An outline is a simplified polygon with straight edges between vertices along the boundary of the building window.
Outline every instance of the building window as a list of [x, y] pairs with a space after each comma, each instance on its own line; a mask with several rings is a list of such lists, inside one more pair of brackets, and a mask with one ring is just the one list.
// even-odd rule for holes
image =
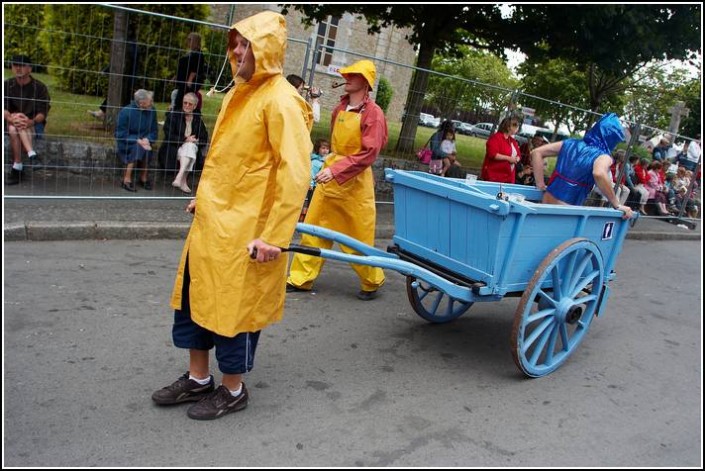
[[319, 46], [323, 45], [329, 47], [335, 47], [335, 43], [337, 35], [339, 22], [340, 18], [329, 16], [327, 20], [319, 23], [316, 38], [316, 49], [319, 53], [317, 64], [327, 66], [331, 63], [333, 55], [333, 50], [326, 48], [319, 50]]

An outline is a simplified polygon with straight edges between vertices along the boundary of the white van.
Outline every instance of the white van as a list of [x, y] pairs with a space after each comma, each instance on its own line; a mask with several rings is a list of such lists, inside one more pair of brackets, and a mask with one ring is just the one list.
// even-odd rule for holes
[[430, 127], [435, 127], [438, 125], [439, 119], [434, 117], [435, 116], [425, 113], [420, 113], [419, 117], [419, 121], [418, 124], [423, 126]]

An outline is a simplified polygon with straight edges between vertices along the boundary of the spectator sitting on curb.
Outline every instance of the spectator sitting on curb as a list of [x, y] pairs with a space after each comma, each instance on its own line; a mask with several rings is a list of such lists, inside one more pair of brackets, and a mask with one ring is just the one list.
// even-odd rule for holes
[[11, 170], [5, 181], [6, 185], [14, 185], [20, 183], [23, 170], [21, 155], [23, 148], [27, 153], [30, 167], [37, 168], [42, 166], [41, 160], [34, 148], [33, 140], [36, 134], [42, 132], [44, 127], [50, 106], [50, 98], [46, 85], [31, 76], [32, 62], [27, 55], [14, 55], [11, 61], [11, 67], [15, 77], [4, 81], [4, 119], [7, 125], [13, 161]]
[[149, 161], [153, 153], [152, 147], [157, 138], [157, 122], [156, 111], [153, 105], [153, 92], [142, 89], [138, 89], [134, 95], [134, 101], [119, 112], [115, 135], [117, 146], [117, 154], [126, 166], [121, 186], [124, 190], [132, 192], [137, 191], [132, 180], [133, 169], [137, 166], [141, 169], [140, 183], [145, 190], [152, 190], [152, 185], [148, 178]]

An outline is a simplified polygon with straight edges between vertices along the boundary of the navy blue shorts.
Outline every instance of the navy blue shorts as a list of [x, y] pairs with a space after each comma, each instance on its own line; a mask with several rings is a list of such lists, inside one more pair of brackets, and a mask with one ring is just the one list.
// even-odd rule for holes
[[250, 333], [241, 333], [232, 338], [219, 335], [204, 328], [195, 323], [191, 318], [189, 304], [189, 290], [190, 278], [188, 270], [188, 258], [185, 268], [182, 292], [182, 309], [174, 311], [174, 322], [172, 330], [172, 337], [175, 346], [179, 348], [202, 350], [211, 350], [214, 346], [219, 369], [223, 374], [241, 374], [249, 372], [253, 367], [254, 356], [261, 331]]

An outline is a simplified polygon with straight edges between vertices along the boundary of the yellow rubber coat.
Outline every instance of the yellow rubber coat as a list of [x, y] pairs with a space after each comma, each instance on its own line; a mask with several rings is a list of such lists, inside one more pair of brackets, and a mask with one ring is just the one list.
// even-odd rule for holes
[[[370, 246], [374, 246], [376, 217], [373, 171], [371, 167], [367, 167], [364, 171], [341, 185], [334, 179], [327, 183], [318, 185], [311, 202], [304, 222], [346, 234]], [[339, 111], [332, 133], [331, 146], [332, 155], [327, 158], [323, 168], [329, 167], [336, 162], [361, 151], [361, 114], [348, 111]], [[311, 289], [313, 283], [320, 273], [325, 259], [296, 253], [292, 261], [288, 282], [303, 289]], [[350, 264], [360, 279], [362, 291], [374, 291], [384, 284], [385, 278], [381, 268], [355, 264]], [[308, 235], [302, 235], [301, 245], [330, 249], [333, 243], [328, 240]], [[358, 253], [341, 244], [341, 251], [348, 253]]]
[[[181, 309], [184, 268], [188, 257], [190, 280], [190, 311], [195, 323], [222, 336], [232, 337], [242, 332], [255, 332], [282, 318], [284, 305], [287, 257], [281, 256], [274, 262], [258, 263], [250, 259], [246, 245], [257, 237], [268, 244], [285, 247], [290, 243], [310, 181], [310, 166], [312, 110], [282, 75], [287, 36], [284, 17], [273, 12], [264, 12], [237, 23], [232, 27], [249, 41], [255, 58], [255, 72], [247, 83], [238, 77], [235, 86], [224, 98], [196, 196], [196, 211], [182, 254], [170, 303], [174, 309]], [[229, 51], [230, 62], [235, 76], [238, 64]]]

